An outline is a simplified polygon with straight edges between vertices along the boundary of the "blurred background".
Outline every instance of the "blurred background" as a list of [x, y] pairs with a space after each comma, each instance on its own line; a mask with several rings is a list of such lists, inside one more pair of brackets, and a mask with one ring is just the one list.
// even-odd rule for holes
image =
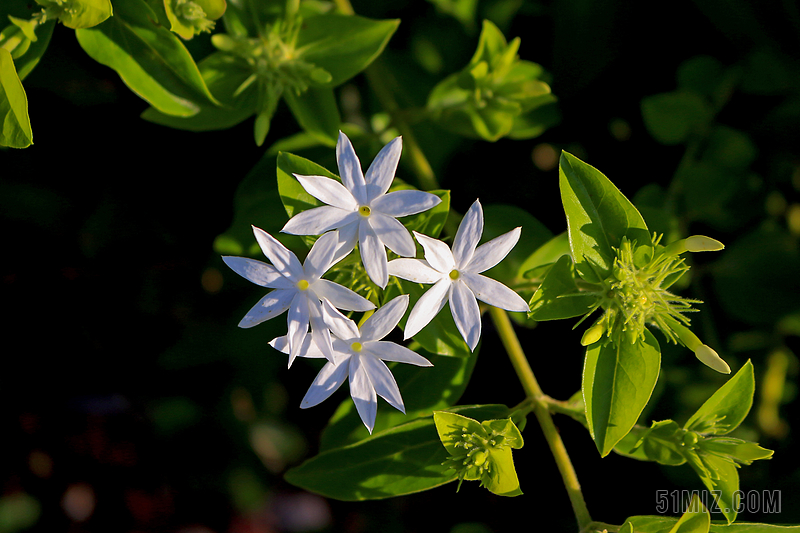
[[[4, 455], [0, 467], [0, 532], [150, 532], [217, 533], [423, 531], [474, 533], [509, 530], [530, 514], [549, 531], [573, 531], [575, 522], [566, 495], [536, 423], [525, 430], [526, 447], [514, 454], [524, 496], [503, 500], [470, 483], [387, 501], [344, 503], [305, 493], [282, 481], [282, 472], [316, 453], [319, 435], [340, 401], [351, 401], [344, 388], [323, 405], [301, 412], [299, 403], [320, 365], [300, 359], [288, 373], [285, 358], [266, 344], [286, 328], [282, 318], [245, 331], [236, 323], [263, 293], [225, 267], [213, 243], [247, 213], [235, 197], [273, 207], [273, 227], [286, 221], [275, 188], [275, 157], [254, 145], [251, 120], [227, 131], [200, 133], [172, 130], [138, 118], [148, 105], [125, 87], [114, 72], [92, 61], [79, 47], [72, 31], [58, 25], [44, 59], [25, 81], [35, 146], [0, 152], [0, 212], [4, 245], [0, 267], [3, 343], [1, 372]], [[508, 38], [521, 37], [520, 58], [541, 64], [549, 72], [560, 115], [559, 122], [535, 139], [489, 143], [462, 139], [423, 122], [416, 129], [442, 187], [452, 190], [453, 208], [462, 214], [474, 200], [524, 208], [555, 234], [566, 229], [557, 180], [558, 151], [565, 148], [602, 171], [640, 208], [651, 229], [672, 235], [707, 234], [726, 243], [725, 252], [693, 256], [692, 278], [680, 293], [706, 302], [693, 324], [702, 339], [720, 352], [736, 372], [749, 357], [755, 365], [757, 385], [754, 407], [737, 434], [776, 451], [773, 459], [740, 469], [742, 491], [781, 491], [780, 514], [742, 513], [739, 520], [800, 524], [800, 463], [795, 432], [800, 311], [800, 9], [795, 2], [738, 0], [659, 3], [630, 1], [403, 0], [392, 2], [353, 1], [359, 15], [403, 20], [381, 59], [405, 105], [421, 107], [434, 83], [467, 64], [477, 44], [481, 19], [493, 20]], [[613, 455], [601, 460], [587, 432], [570, 418], [556, 417], [594, 519], [620, 524], [631, 514], [656, 514], [656, 490], [698, 490], [703, 487], [690, 467], [662, 467]], [[681, 424], [726, 379], [699, 364], [690, 352], [662, 342], [664, 368], [644, 421], [673, 418]], [[583, 354], [570, 320], [521, 330], [519, 334], [545, 393], [564, 400], [579, 389]], [[476, 373], [460, 403], [518, 403], [524, 396], [487, 319]], [[369, 125], [380, 110], [362, 75], [338, 89], [343, 120]], [[264, 147], [299, 130], [287, 109], [280, 106]], [[317, 148], [300, 154], [336, 172], [331, 148]], [[189, 43], [196, 59], [212, 51], [206, 35]], [[397, 176], [415, 182], [403, 160]], [[365, 167], [375, 154], [358, 152]]]

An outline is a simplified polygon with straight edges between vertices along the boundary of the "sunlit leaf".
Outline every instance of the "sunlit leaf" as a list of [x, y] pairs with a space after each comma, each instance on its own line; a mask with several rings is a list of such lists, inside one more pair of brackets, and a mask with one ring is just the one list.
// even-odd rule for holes
[[718, 435], [728, 433], [737, 427], [744, 419], [752, 406], [755, 384], [752, 362], [748, 360], [742, 368], [710, 397], [689, 419], [684, 426], [687, 430]]
[[0, 145], [15, 148], [25, 148], [33, 144], [30, 120], [28, 114], [28, 103], [25, 91], [15, 69], [15, 65], [10, 52], [4, 48], [0, 48], [0, 119], [2, 119], [2, 130], [0, 130]]

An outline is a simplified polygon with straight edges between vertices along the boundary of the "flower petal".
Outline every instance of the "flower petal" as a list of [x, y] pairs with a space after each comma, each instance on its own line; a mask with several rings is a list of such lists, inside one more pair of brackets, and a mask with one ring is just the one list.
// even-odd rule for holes
[[334, 282], [324, 279], [318, 279], [310, 285], [309, 290], [313, 291], [319, 299], [327, 298], [338, 309], [358, 311], [366, 311], [376, 308], [373, 303], [353, 291]]
[[450, 302], [451, 312], [457, 327], [462, 336], [473, 352], [480, 338], [481, 330], [480, 310], [474, 294], [463, 281], [459, 280], [453, 283], [453, 287], [450, 296]]
[[409, 295], [400, 295], [390, 301], [382, 306], [364, 322], [360, 329], [360, 335], [363, 342], [380, 340], [390, 333], [397, 325], [408, 307], [409, 299]]
[[456, 263], [454, 259], [453, 254], [448, 246], [442, 241], [414, 232], [416, 239], [422, 246], [424, 250], [425, 258], [429, 265], [443, 274], [449, 274], [455, 267]]
[[319, 235], [334, 229], [338, 229], [355, 221], [358, 216], [357, 212], [345, 210], [338, 207], [328, 206], [322, 206], [303, 211], [294, 216], [286, 223], [280, 232], [296, 235]]
[[465, 215], [460, 224], [453, 242], [453, 254], [457, 268], [464, 268], [471, 260], [483, 231], [484, 224], [482, 207], [479, 201], [476, 200]]
[[340, 339], [346, 341], [352, 341], [360, 338], [359, 330], [355, 322], [345, 316], [338, 310], [325, 298], [322, 302], [322, 317], [326, 324], [334, 335]]
[[374, 213], [367, 219], [370, 225], [382, 243], [398, 255], [408, 257], [414, 257], [416, 254], [416, 247], [412, 236], [402, 223], [392, 217], [378, 213]]
[[303, 269], [297, 257], [276, 239], [260, 228], [253, 226], [253, 230], [257, 241], [263, 252], [280, 274], [294, 282], [299, 281], [303, 275]]
[[331, 333], [322, 315], [322, 304], [315, 298], [308, 298], [310, 313], [311, 336], [317, 347], [330, 362], [334, 362], [334, 351], [332, 345]]
[[417, 366], [426, 367], [433, 366], [429, 360], [406, 347], [387, 341], [374, 341], [364, 344], [363, 350], [385, 361], [398, 362], [412, 364]]
[[289, 367], [291, 365], [298, 354], [308, 330], [310, 315], [307, 295], [303, 292], [297, 290], [289, 308], [287, 318], [287, 323], [288, 329], [287, 334], [290, 352]]
[[388, 264], [388, 270], [389, 274], [407, 280], [418, 283], [424, 283], [428, 284], [438, 282], [445, 274], [433, 268], [424, 260], [405, 258], [392, 260]]
[[310, 282], [320, 278], [331, 267], [334, 258], [334, 254], [339, 244], [339, 234], [336, 232], [328, 232], [317, 239], [306, 257], [303, 266], [306, 279]]
[[382, 148], [372, 162], [366, 174], [366, 183], [367, 201], [371, 202], [378, 197], [384, 194], [389, 189], [394, 178], [402, 150], [402, 138], [398, 136]]
[[476, 273], [480, 273], [493, 267], [505, 258], [518, 241], [521, 233], [521, 227], [516, 228], [477, 247], [469, 263], [464, 269]]
[[450, 288], [451, 282], [449, 278], [443, 278], [421, 296], [410, 313], [405, 328], [404, 335], [404, 339], [411, 338], [426, 326], [441, 310], [446, 302]]
[[335, 253], [334, 252], [333, 264], [337, 263], [353, 251], [358, 240], [358, 234], [359, 220], [356, 219], [361, 218], [357, 216], [355, 220], [341, 227], [337, 230], [338, 234], [338, 244]]
[[326, 204], [346, 210], [354, 211], [358, 209], [358, 203], [348, 189], [336, 180], [327, 177], [319, 176], [308, 176], [293, 174], [307, 192], [319, 200]]
[[363, 366], [368, 374], [373, 387], [376, 393], [387, 401], [392, 406], [405, 414], [405, 410], [402, 398], [397, 383], [390, 370], [382, 360], [372, 356], [366, 355], [359, 358]]
[[388, 263], [384, 246], [371, 226], [368, 219], [364, 218], [359, 225], [359, 246], [362, 262], [368, 275], [372, 281], [382, 288], [385, 288], [388, 282], [388, 272], [387, 267]]
[[289, 289], [295, 285], [289, 280], [281, 275], [273, 266], [263, 262], [248, 258], [233, 256], [222, 256], [223, 261], [235, 272], [249, 281], [261, 286], [269, 288]]
[[479, 299], [487, 304], [510, 311], [521, 312], [529, 312], [529, 306], [527, 302], [514, 291], [503, 284], [495, 280], [479, 274], [469, 272], [463, 272], [461, 278], [474, 294], [475, 298]]
[[371, 202], [370, 207], [376, 211], [390, 216], [397, 217], [407, 216], [426, 211], [437, 205], [441, 202], [441, 198], [431, 193], [417, 190], [401, 190], [390, 192], [377, 198]]
[[[297, 355], [298, 357], [313, 358], [326, 358], [319, 349], [318, 349], [311, 336], [307, 335], [305, 338]], [[269, 342], [269, 345], [278, 351], [288, 355], [289, 351], [288, 337], [285, 335], [276, 338]]]
[[340, 131], [336, 149], [336, 156], [341, 179], [344, 185], [350, 192], [358, 204], [363, 205], [367, 203], [365, 178], [364, 178], [359, 160], [348, 137], [344, 133]]
[[332, 395], [342, 384], [348, 375], [349, 365], [348, 358], [336, 364], [329, 362], [321, 369], [301, 402], [300, 407], [304, 409], [317, 405]]
[[377, 395], [366, 369], [363, 364], [363, 358], [359, 357], [350, 357], [349, 372], [350, 392], [358, 413], [363, 422], [371, 434], [374, 427], [377, 409]]
[[259, 324], [283, 313], [288, 309], [297, 291], [292, 289], [277, 289], [272, 291], [259, 300], [259, 302], [251, 308], [237, 325], [242, 328], [249, 328]]

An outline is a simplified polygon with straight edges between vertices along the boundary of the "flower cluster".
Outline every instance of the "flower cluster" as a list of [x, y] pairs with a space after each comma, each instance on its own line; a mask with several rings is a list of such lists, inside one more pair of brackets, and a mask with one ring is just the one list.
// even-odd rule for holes
[[[442, 200], [434, 194], [415, 190], [389, 191], [402, 151], [402, 138], [395, 138], [380, 151], [365, 174], [349, 139], [341, 132], [336, 150], [341, 182], [322, 176], [294, 175], [306, 191], [326, 205], [304, 211], [291, 218], [282, 231], [294, 235], [319, 235], [303, 263], [274, 237], [254, 226], [256, 240], [270, 263], [239, 257], [226, 256], [222, 259], [238, 274], [256, 284], [271, 289], [245, 316], [238, 326], [248, 328], [287, 312], [287, 334], [271, 341], [270, 346], [289, 355], [289, 367], [297, 356], [327, 360], [301, 403], [301, 408], [313, 407], [329, 397], [347, 378], [358, 414], [370, 432], [374, 429], [378, 395], [400, 411], [405, 412], [398, 385], [384, 361], [408, 363], [419, 366], [432, 366], [426, 358], [396, 343], [382, 340], [398, 325], [409, 305], [409, 295], [401, 295], [382, 305], [359, 326], [340, 311], [367, 312], [376, 308], [370, 300], [322, 276], [357, 247], [367, 276], [382, 289], [387, 286], [390, 274], [413, 282], [434, 284], [412, 308], [404, 330], [406, 340], [422, 330], [449, 301], [455, 324], [472, 351], [476, 348], [481, 332], [480, 313], [477, 300], [512, 311], [528, 311], [528, 304], [512, 290], [480, 273], [498, 264], [512, 249], [521, 235], [519, 227], [478, 247], [483, 230], [483, 212], [478, 200], [471, 207], [460, 224], [451, 249], [439, 240], [414, 232], [417, 241], [423, 247], [425, 260], [417, 259], [414, 238], [398, 218], [418, 214], [436, 206]], [[388, 261], [386, 248], [402, 258]]]

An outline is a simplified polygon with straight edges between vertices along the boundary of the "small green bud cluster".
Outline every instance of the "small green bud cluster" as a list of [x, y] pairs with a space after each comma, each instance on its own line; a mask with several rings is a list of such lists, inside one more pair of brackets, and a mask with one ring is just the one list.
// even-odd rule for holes
[[459, 480], [459, 488], [464, 479], [472, 480], [483, 479], [493, 475], [493, 465], [489, 458], [490, 451], [494, 449], [501, 449], [505, 444], [505, 437], [494, 429], [489, 433], [484, 432], [474, 433], [462, 432], [453, 443], [456, 453], [448, 457], [444, 464], [457, 472]]
[[209, 32], [213, 30], [216, 23], [208, 18], [203, 8], [195, 2], [191, 0], [171, 0], [173, 12], [180, 21], [182, 23], [193, 28], [195, 33], [205, 32]]

